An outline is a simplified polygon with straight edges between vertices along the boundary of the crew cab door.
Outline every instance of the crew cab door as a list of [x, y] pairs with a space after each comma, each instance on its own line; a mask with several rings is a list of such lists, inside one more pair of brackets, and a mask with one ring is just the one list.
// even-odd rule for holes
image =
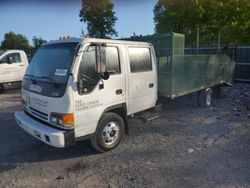
[[75, 94], [74, 98], [75, 102], [75, 114], [76, 130], [75, 132], [76, 136], [88, 135], [95, 132], [98, 122], [101, 116], [104, 111], [121, 104], [125, 103], [125, 82], [124, 69], [123, 67], [124, 61], [121, 57], [122, 50], [121, 46], [114, 44], [105, 44], [105, 54], [107, 66], [108, 71], [110, 76], [107, 80], [102, 80], [96, 71], [96, 44], [90, 44], [89, 47], [85, 48], [81, 56], [80, 64], [78, 72], [78, 90]]
[[0, 61], [1, 64], [0, 65], [1, 66], [0, 71], [0, 82], [4, 83], [5, 82], [21, 81], [22, 79], [21, 73], [23, 72], [24, 74], [25, 69], [24, 62], [22, 62], [21, 58], [21, 54], [17, 52], [12, 52], [14, 53], [9, 53], [2, 57]]
[[155, 106], [157, 98], [157, 75], [155, 61], [152, 54], [153, 50], [148, 46], [127, 46], [128, 62], [128, 100], [128, 114], [139, 112]]

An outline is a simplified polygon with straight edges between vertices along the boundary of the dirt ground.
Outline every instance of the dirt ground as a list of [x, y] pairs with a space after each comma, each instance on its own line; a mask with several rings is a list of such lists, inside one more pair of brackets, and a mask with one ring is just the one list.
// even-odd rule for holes
[[112, 151], [100, 154], [93, 149], [88, 141], [82, 142], [70, 148], [58, 149], [48, 146], [30, 136], [18, 127], [14, 118], [14, 112], [20, 108], [20, 90], [9, 91], [4, 94], [0, 95], [0, 187], [117, 187], [213, 187], [231, 188], [236, 187], [250, 187], [250, 84], [244, 83], [235, 83], [233, 88], [224, 88], [225, 97], [221, 99], [214, 99], [212, 107], [206, 108], [201, 108], [193, 104], [190, 96], [184, 97], [171, 101], [163, 101], [163, 109], [158, 119], [145, 123], [136, 118], [130, 120], [130, 134], [125, 136], [125, 138], [119, 147]]

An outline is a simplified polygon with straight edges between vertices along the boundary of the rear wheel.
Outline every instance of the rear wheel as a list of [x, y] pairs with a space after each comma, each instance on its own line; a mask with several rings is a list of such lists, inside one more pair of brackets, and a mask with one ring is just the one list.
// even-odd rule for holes
[[206, 88], [208, 89], [201, 90], [199, 93], [198, 100], [198, 104], [202, 107], [207, 107], [211, 105], [212, 101], [212, 92], [211, 88]]
[[94, 135], [91, 139], [91, 143], [93, 147], [97, 150], [101, 152], [109, 151], [109, 150], [113, 149], [118, 146], [124, 135], [124, 122], [122, 118], [122, 117], [115, 113], [105, 113], [100, 120], [95, 134]]

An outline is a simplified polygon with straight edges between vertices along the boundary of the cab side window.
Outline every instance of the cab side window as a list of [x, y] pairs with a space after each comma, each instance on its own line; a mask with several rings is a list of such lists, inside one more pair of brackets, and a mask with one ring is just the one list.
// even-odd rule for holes
[[3, 57], [1, 60], [2, 63], [21, 63], [21, 57], [19, 53], [13, 53], [9, 54]]
[[110, 75], [118, 74], [122, 72], [120, 70], [120, 66], [118, 50], [116, 47], [108, 46], [106, 48], [105, 46], [106, 56], [107, 68]]
[[90, 92], [94, 89], [100, 78], [100, 77], [96, 71], [95, 69], [96, 61], [96, 46], [94, 45], [90, 45], [92, 46], [87, 47], [83, 53], [82, 59], [80, 65], [78, 73], [79, 93], [81, 94], [85, 94]]
[[150, 52], [150, 49], [145, 47], [129, 47], [128, 49], [130, 64], [130, 69], [132, 73], [142, 72], [151, 71], [152, 69], [152, 64]]
[[[86, 94], [92, 91], [95, 87], [100, 79], [100, 75], [96, 72], [96, 60], [97, 62], [96, 55], [96, 49], [97, 51], [96, 45], [91, 45], [84, 50], [83, 54], [78, 73], [79, 93], [82, 94]], [[119, 74], [121, 73], [118, 49], [117, 47], [109, 46], [105, 46], [105, 54], [107, 66], [107, 71], [109, 72], [110, 76], [114, 75]]]

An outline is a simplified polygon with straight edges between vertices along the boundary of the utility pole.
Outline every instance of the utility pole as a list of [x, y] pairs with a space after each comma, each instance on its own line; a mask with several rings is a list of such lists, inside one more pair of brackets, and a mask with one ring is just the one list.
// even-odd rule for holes
[[197, 44], [196, 48], [197, 52], [197, 56], [199, 53], [199, 45], [200, 31], [198, 26], [197, 31]]
[[220, 53], [221, 43], [221, 32], [219, 32], [218, 37], [218, 49], [217, 53], [219, 54]]

